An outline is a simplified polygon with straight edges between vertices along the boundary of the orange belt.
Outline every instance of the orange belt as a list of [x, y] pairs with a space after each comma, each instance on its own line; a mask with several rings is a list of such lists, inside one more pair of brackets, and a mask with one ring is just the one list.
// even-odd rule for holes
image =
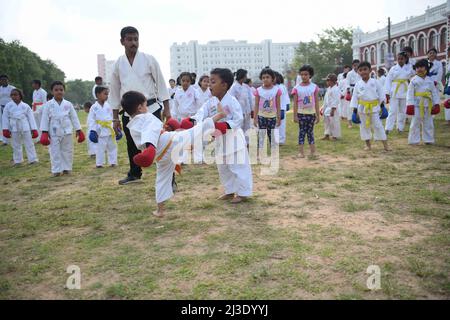
[[[167, 145], [161, 153], [159, 157], [156, 159], [156, 163], [157, 162], [161, 161], [168, 151], [171, 146], [173, 142], [173, 136], [172, 138]], [[179, 174], [181, 175], [182, 168], [178, 163], [175, 168], [175, 171]]]

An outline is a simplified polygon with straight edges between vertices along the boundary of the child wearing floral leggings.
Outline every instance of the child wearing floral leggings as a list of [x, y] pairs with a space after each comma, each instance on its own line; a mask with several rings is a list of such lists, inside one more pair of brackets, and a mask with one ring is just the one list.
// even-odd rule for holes
[[319, 123], [320, 119], [319, 98], [319, 89], [317, 85], [311, 82], [311, 79], [314, 75], [314, 70], [310, 65], [306, 65], [299, 69], [299, 72], [302, 82], [293, 89], [292, 94], [294, 97], [293, 101], [294, 115], [294, 122], [299, 124], [299, 151], [298, 158], [305, 158], [304, 151], [305, 137], [307, 135], [312, 158], [316, 152], [314, 136], [314, 126]]

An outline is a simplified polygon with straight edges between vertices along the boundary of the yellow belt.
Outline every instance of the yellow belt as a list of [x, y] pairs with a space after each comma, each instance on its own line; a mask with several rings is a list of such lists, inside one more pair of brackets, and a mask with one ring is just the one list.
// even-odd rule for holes
[[425, 108], [425, 100], [428, 100], [429, 102], [428, 111], [429, 115], [431, 115], [432, 101], [432, 96], [431, 92], [416, 92], [415, 95], [415, 97], [420, 97], [419, 107], [420, 111], [420, 115], [422, 119], [424, 118]]
[[364, 112], [365, 114], [369, 113], [369, 116], [366, 117], [366, 124], [365, 122], [366, 128], [370, 128], [371, 124], [371, 120], [373, 111], [373, 108], [377, 107], [379, 104], [379, 100], [373, 100], [369, 101], [363, 100], [358, 100], [358, 104], [364, 106]]
[[112, 126], [112, 121], [103, 121], [97, 120], [96, 123], [102, 127], [108, 129], [110, 131], [111, 135], [112, 138], [114, 142], [116, 142], [116, 138], [115, 140], [116, 135], [115, 131]]
[[393, 80], [392, 82], [397, 83], [396, 89], [394, 93], [394, 96], [396, 96], [398, 92], [401, 85], [405, 86], [406, 92], [408, 88], [408, 80], [406, 79], [395, 79], [397, 80]]

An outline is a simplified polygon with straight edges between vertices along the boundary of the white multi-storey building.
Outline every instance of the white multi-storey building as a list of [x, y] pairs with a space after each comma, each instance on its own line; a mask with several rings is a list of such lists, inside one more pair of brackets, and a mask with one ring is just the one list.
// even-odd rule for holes
[[104, 54], [98, 54], [97, 56], [98, 72], [98, 76], [102, 77], [105, 85], [110, 85], [113, 68], [115, 61], [111, 60], [106, 60], [106, 58]]
[[424, 14], [414, 17], [410, 17], [403, 21], [392, 25], [391, 28], [391, 43], [388, 45], [388, 32], [387, 28], [382, 29], [369, 33], [365, 33], [359, 29], [354, 30], [353, 37], [353, 58], [362, 60], [369, 61], [375, 69], [386, 65], [386, 60], [389, 47], [394, 57], [406, 46], [412, 47], [414, 51], [414, 55], [416, 59], [426, 58], [426, 54], [429, 49], [434, 48], [438, 50], [438, 57], [445, 65], [447, 58], [447, 50], [449, 43], [448, 29], [450, 14], [450, 0], [436, 7], [428, 7]]
[[218, 67], [231, 69], [234, 72], [240, 68], [248, 70], [249, 76], [253, 79], [257, 79], [261, 70], [266, 66], [270, 66], [274, 70], [284, 73], [288, 70], [290, 65], [293, 61], [298, 43], [274, 43], [270, 40], [266, 40], [260, 43], [247, 43], [247, 41], [222, 40], [220, 41], [211, 41], [204, 45], [198, 43], [198, 41], [192, 41], [180, 44], [174, 43], [171, 47], [170, 51], [171, 59], [171, 77], [176, 79], [181, 72], [194, 72], [198, 75], [207, 74], [213, 69]]

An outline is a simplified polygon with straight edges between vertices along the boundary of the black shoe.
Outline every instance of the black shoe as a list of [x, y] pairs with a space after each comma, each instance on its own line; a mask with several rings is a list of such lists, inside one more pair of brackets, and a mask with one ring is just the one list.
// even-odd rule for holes
[[141, 178], [137, 178], [132, 176], [128, 176], [128, 177], [124, 179], [119, 181], [119, 185], [126, 185], [128, 184], [141, 182]]

